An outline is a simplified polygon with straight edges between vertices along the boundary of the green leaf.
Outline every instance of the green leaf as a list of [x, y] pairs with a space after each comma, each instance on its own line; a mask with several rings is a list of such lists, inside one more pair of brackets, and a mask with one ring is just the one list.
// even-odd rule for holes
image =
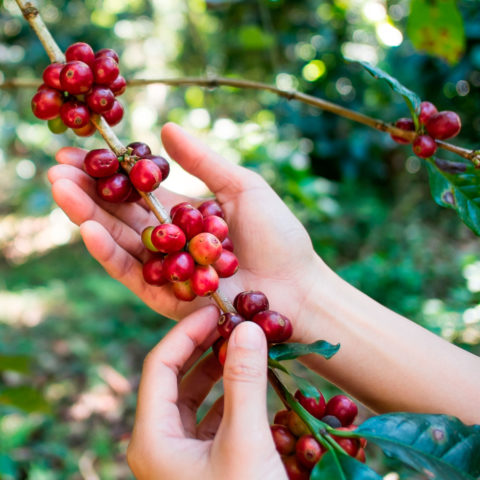
[[44, 397], [41, 392], [31, 387], [25, 386], [19, 386], [17, 387], [8, 387], [0, 389], [0, 405], [7, 405], [16, 407], [28, 413], [38, 412], [43, 413], [50, 413], [50, 406]]
[[319, 393], [318, 389], [305, 379], [290, 372], [291, 377], [293, 378], [297, 386], [300, 391], [304, 396], [313, 398], [318, 401], [319, 397]]
[[454, 209], [462, 220], [475, 234], [480, 236], [480, 174], [479, 170], [472, 166], [456, 162], [449, 162], [438, 159], [427, 159], [427, 167], [429, 175], [429, 181], [432, 195], [437, 204], [441, 206]]
[[451, 64], [457, 63], [463, 55], [465, 48], [465, 33], [463, 20], [457, 6], [457, 0], [444, 0], [440, 1], [424, 0], [411, 0], [411, 6], [410, 13], [407, 24], [407, 33], [414, 47], [431, 55], [441, 57]]
[[340, 349], [340, 344], [333, 345], [323, 340], [320, 340], [310, 344], [292, 343], [277, 344], [271, 347], [269, 351], [269, 357], [277, 361], [293, 359], [302, 356], [314, 353], [322, 356], [327, 359], [331, 358]]
[[438, 480], [472, 480], [480, 475], [480, 425], [467, 426], [454, 417], [443, 415], [404, 413], [393, 413], [373, 417], [364, 422], [353, 432], [351, 436], [361, 436], [380, 446], [388, 456], [396, 458], [431, 478]]
[[8, 371], [6, 370], [14, 371], [25, 374], [29, 372], [30, 368], [30, 358], [27, 356], [14, 355], [10, 355], [0, 354], [0, 371]]

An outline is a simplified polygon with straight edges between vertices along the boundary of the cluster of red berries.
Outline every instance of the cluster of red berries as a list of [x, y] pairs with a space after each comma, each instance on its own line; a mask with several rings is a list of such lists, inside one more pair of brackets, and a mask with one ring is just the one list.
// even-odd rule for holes
[[291, 337], [293, 330], [292, 325], [289, 319], [283, 315], [275, 311], [269, 309], [269, 302], [265, 294], [259, 291], [245, 291], [238, 294], [234, 300], [234, 307], [238, 313], [223, 313], [219, 319], [217, 327], [221, 337], [217, 340], [213, 346], [213, 351], [222, 365], [225, 363], [226, 353], [229, 338], [234, 328], [243, 321], [252, 321], [261, 327], [269, 343], [282, 343], [287, 341]]
[[[444, 140], [455, 137], [461, 131], [461, 120], [457, 113], [450, 111], [438, 111], [434, 104], [426, 101], [421, 103], [420, 107], [419, 122], [419, 129], [418, 134], [413, 141], [413, 150], [416, 155], [422, 158], [428, 158], [434, 155], [437, 148], [435, 139]], [[415, 131], [415, 124], [413, 120], [409, 118], [399, 118], [396, 123], [395, 126], [401, 129], [409, 131]], [[408, 140], [391, 134], [393, 140], [399, 143], [405, 144], [412, 143]]]
[[[276, 448], [280, 454], [290, 480], [308, 480], [311, 470], [327, 451], [325, 447], [319, 443], [311, 433], [307, 426], [293, 410], [283, 410], [276, 413], [271, 430]], [[298, 389], [294, 397], [310, 414], [328, 424], [337, 430], [349, 432], [356, 428], [353, 422], [358, 412], [357, 405], [349, 398], [344, 395], [337, 395], [333, 397], [326, 403], [323, 395], [319, 392], [319, 399], [304, 396]], [[357, 438], [332, 435], [332, 437], [346, 453], [360, 461], [365, 463], [365, 452], [366, 440], [362, 438]]]
[[66, 63], [53, 63], [46, 67], [43, 73], [43, 83], [38, 89], [32, 100], [32, 109], [35, 116], [43, 120], [48, 120], [49, 129], [54, 133], [62, 133], [71, 127], [78, 136], [91, 136], [95, 131], [95, 127], [91, 121], [92, 113], [102, 115], [110, 126], [117, 125], [123, 117], [123, 106], [115, 97], [123, 94], [126, 88], [126, 80], [119, 74], [118, 57], [117, 53], [111, 49], [102, 49], [95, 53], [89, 44], [81, 42], [70, 45], [66, 51]]
[[91, 176], [96, 179], [96, 190], [99, 197], [106, 201], [115, 203], [124, 202], [133, 202], [141, 199], [138, 191], [145, 192], [151, 192], [164, 180], [168, 177], [170, 168], [166, 159], [157, 155], [152, 155], [150, 147], [143, 142], [132, 142], [127, 146], [130, 160], [135, 162], [128, 175], [122, 171], [119, 158], [110, 149], [97, 149], [89, 151], [84, 160], [84, 170]]

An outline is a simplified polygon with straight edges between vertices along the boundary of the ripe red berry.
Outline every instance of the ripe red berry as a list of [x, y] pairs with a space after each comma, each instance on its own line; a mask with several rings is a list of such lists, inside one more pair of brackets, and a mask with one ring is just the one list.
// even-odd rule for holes
[[125, 201], [125, 202], [130, 203], [135, 202], [141, 199], [142, 198], [140, 194], [136, 189], [132, 188], [132, 190], [130, 194]]
[[280, 455], [289, 455], [295, 451], [296, 439], [294, 435], [290, 432], [288, 428], [282, 425], [272, 425], [270, 428], [275, 445], [276, 449]]
[[180, 251], [185, 246], [186, 240], [184, 232], [176, 225], [165, 223], [154, 228], [151, 235], [151, 239], [154, 246], [162, 253], [172, 253]]
[[450, 111], [442, 111], [435, 114], [430, 117], [426, 125], [426, 129], [431, 136], [437, 139], [443, 140], [455, 137], [461, 131], [461, 120], [457, 113]]
[[119, 96], [122, 95], [125, 91], [127, 86], [127, 82], [123, 76], [119, 74], [115, 80], [109, 84], [109, 87], [115, 96]]
[[180, 227], [184, 232], [188, 241], [196, 235], [202, 232], [203, 228], [203, 218], [201, 213], [197, 209], [193, 208], [186, 207], [178, 208], [172, 218], [172, 223]]
[[213, 353], [214, 353], [217, 359], [222, 366], [225, 364], [226, 356], [227, 352], [228, 340], [221, 337], [221, 338], [217, 339], [212, 346]]
[[96, 84], [103, 85], [110, 85], [118, 77], [119, 73], [119, 68], [117, 62], [112, 58], [108, 56], [100, 56], [95, 59], [92, 65], [92, 69], [95, 81]]
[[[400, 129], [410, 131], [414, 131], [415, 129], [415, 125], [412, 119], [408, 118], [399, 118], [395, 124], [396, 127]], [[408, 144], [412, 142], [408, 140], [398, 136], [396, 136], [392, 134], [391, 137], [395, 142], [403, 144]]]
[[161, 286], [168, 283], [163, 273], [163, 258], [159, 257], [154, 257], [149, 260], [143, 265], [143, 275], [145, 282], [152, 285]]
[[[181, 251], [169, 254], [165, 257], [164, 264], [164, 274], [167, 279], [172, 282], [181, 281], [185, 281], [192, 277], [195, 269], [195, 262], [189, 253]], [[193, 281], [192, 286], [193, 288]]]
[[126, 146], [128, 147], [126, 148], [131, 148], [132, 150], [132, 155], [138, 156], [140, 158], [144, 158], [145, 156], [146, 155], [151, 154], [151, 150], [149, 146], [146, 144], [142, 142], [132, 142]]
[[150, 226], [145, 228], [142, 232], [141, 237], [142, 242], [146, 248], [148, 250], [152, 252], [158, 253], [159, 251], [154, 245], [152, 241], [152, 233], [155, 227], [154, 226]]
[[90, 122], [82, 127], [72, 129], [75, 134], [80, 137], [87, 137], [92, 135], [96, 132], [96, 128], [94, 124]]
[[422, 125], [426, 125], [430, 117], [437, 113], [438, 113], [438, 111], [434, 104], [430, 102], [426, 101], [425, 101], [420, 104], [420, 109], [419, 120]]
[[180, 203], [175, 205], [171, 208], [170, 212], [170, 216], [173, 217], [178, 209], [182, 208], [183, 207], [187, 207], [193, 209], [195, 208], [188, 202], [182, 202]]
[[168, 176], [170, 172], [170, 167], [168, 161], [163, 157], [157, 155], [147, 154], [142, 156], [142, 158], [145, 158], [150, 160], [154, 162], [160, 169], [162, 173], [162, 181], [164, 181]]
[[51, 132], [55, 134], [60, 134], [66, 131], [68, 128], [63, 122], [60, 117], [56, 117], [56, 118], [49, 120], [48, 121], [48, 127]]
[[213, 263], [219, 258], [222, 251], [222, 247], [220, 242], [217, 237], [207, 232], [202, 232], [195, 236], [189, 241], [188, 250], [191, 254], [196, 262], [201, 265], [210, 265]]
[[63, 104], [60, 110], [60, 114], [61, 118], [65, 125], [71, 128], [77, 129], [86, 126], [90, 121], [90, 111], [84, 103], [74, 100], [70, 100]]
[[309, 470], [313, 469], [314, 465], [319, 461], [322, 456], [327, 450], [322, 446], [319, 443], [311, 434], [307, 434], [300, 437], [296, 443], [295, 449], [296, 453], [296, 457], [299, 463]]
[[122, 119], [123, 118], [124, 110], [122, 104], [117, 100], [115, 100], [111, 109], [103, 113], [102, 115], [110, 126], [114, 126], [118, 124]]
[[204, 217], [206, 217], [210, 215], [215, 215], [224, 218], [224, 214], [219, 204], [216, 200], [208, 200], [204, 202], [198, 207], [198, 208]]
[[317, 400], [313, 397], [307, 397], [302, 394], [300, 390], [297, 390], [294, 396], [297, 400], [310, 414], [319, 419], [323, 417], [325, 413], [326, 403], [324, 398], [321, 392], [317, 390], [319, 395], [319, 399]]
[[332, 438], [344, 449], [347, 454], [353, 457], [357, 454], [359, 447], [359, 443], [356, 439], [352, 438], [335, 436], [336, 435], [332, 435]]
[[132, 185], [128, 177], [121, 173], [116, 173], [110, 176], [97, 179], [96, 186], [97, 194], [104, 200], [109, 202], [118, 203], [125, 201], [132, 191]]
[[281, 410], [276, 413], [274, 417], [274, 424], [288, 426], [288, 423], [290, 414], [290, 410]]
[[107, 47], [96, 52], [95, 55], [96, 58], [105, 57], [109, 57], [113, 59], [118, 65], [119, 61], [119, 57], [116, 51]]
[[101, 86], [94, 86], [91, 90], [86, 96], [86, 101], [89, 107], [93, 112], [98, 113], [102, 113], [107, 111], [111, 109], [115, 100], [115, 96], [111, 90], [105, 87]]
[[232, 240], [227, 236], [222, 242], [222, 247], [224, 250], [228, 250], [232, 252], [234, 252], [234, 246]]
[[32, 111], [37, 118], [44, 120], [50, 120], [59, 116], [63, 102], [63, 96], [61, 92], [51, 88], [44, 88], [36, 93], [32, 99], [31, 103]]
[[437, 148], [436, 142], [431, 136], [427, 135], [421, 135], [416, 137], [413, 143], [413, 150], [416, 155], [421, 158], [428, 158], [432, 156], [435, 152]]
[[87, 64], [81, 61], [72, 61], [67, 63], [66, 63], [60, 73], [60, 81], [62, 89], [73, 95], [82, 94], [88, 92], [92, 86], [94, 79], [92, 70]]
[[260, 326], [264, 332], [268, 342], [273, 343], [281, 343], [286, 341], [292, 336], [292, 325], [288, 318], [277, 312], [271, 310], [267, 310], [258, 313], [251, 319]]
[[237, 325], [245, 320], [243, 317], [237, 314], [228, 312], [229, 313], [223, 313], [220, 317], [218, 321], [217, 328], [221, 336], [225, 338], [229, 338], [232, 332]]
[[87, 173], [94, 178], [98, 178], [110, 176], [117, 172], [119, 165], [118, 157], [109, 149], [96, 149], [88, 152], [84, 160], [84, 168]]
[[231, 252], [227, 250], [222, 250], [221, 255], [213, 265], [218, 274], [220, 278], [227, 278], [235, 274], [239, 267], [239, 263], [237, 257]]
[[233, 304], [238, 313], [244, 317], [249, 320], [253, 318], [256, 314], [262, 311], [268, 310], [269, 306], [268, 300], [265, 294], [259, 291], [245, 291], [238, 294], [235, 298]]
[[218, 238], [220, 242], [223, 242], [228, 235], [228, 226], [224, 219], [215, 215], [211, 215], [204, 218], [203, 223], [203, 230], [210, 233], [214, 235]]
[[349, 398], [344, 395], [336, 395], [330, 399], [327, 403], [326, 408], [326, 414], [335, 416], [339, 419], [343, 426], [346, 426], [352, 424], [358, 412], [358, 408], [356, 404]]
[[183, 301], [193, 301], [197, 296], [193, 290], [192, 286], [191, 279], [184, 282], [176, 282], [172, 283], [172, 290], [176, 298]]
[[301, 418], [293, 411], [289, 411], [288, 427], [293, 434], [298, 437], [311, 433], [307, 426]]
[[153, 161], [146, 159], [141, 159], [134, 164], [129, 173], [130, 179], [135, 188], [142, 192], [149, 193], [156, 189], [162, 181], [162, 176], [159, 168]]
[[95, 59], [95, 55], [93, 50], [90, 45], [83, 42], [78, 42], [69, 46], [66, 51], [65, 54], [67, 62], [74, 61], [81, 61], [87, 64], [87, 65], [91, 65]]
[[219, 283], [219, 278], [217, 273], [214, 268], [210, 265], [206, 266], [202, 265], [197, 265], [191, 277], [192, 283], [192, 288], [195, 293], [200, 296], [207, 296], [213, 293], [217, 290]]
[[65, 65], [61, 63], [52, 63], [46, 67], [43, 73], [42, 77], [45, 84], [50, 87], [58, 90], [62, 89], [60, 81], [60, 73]]
[[310, 478], [310, 474], [309, 470], [302, 466], [298, 461], [295, 455], [290, 455], [282, 458], [283, 463], [287, 472], [287, 477], [288, 475], [289, 480], [307, 480]]

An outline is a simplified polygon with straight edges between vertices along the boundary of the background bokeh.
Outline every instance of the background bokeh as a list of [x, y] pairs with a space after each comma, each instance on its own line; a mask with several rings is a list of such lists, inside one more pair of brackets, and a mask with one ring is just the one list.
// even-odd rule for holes
[[[172, 324], [150, 310], [118, 283], [110, 279], [89, 256], [79, 239], [78, 230], [53, 203], [46, 174], [59, 147], [72, 144], [92, 149], [104, 145], [99, 135], [82, 140], [69, 133], [55, 137], [30, 111], [31, 89], [0, 90], [0, 479], [131, 479], [124, 455], [134, 416], [135, 392], [144, 356]], [[124, 121], [115, 129], [123, 141], [144, 140], [157, 152], [162, 152], [158, 130], [167, 120], [178, 122], [234, 162], [241, 163], [260, 172], [307, 227], [318, 253], [343, 277], [375, 299], [467, 350], [480, 354], [480, 258], [478, 240], [451, 210], [442, 209], [431, 200], [425, 166], [408, 148], [394, 143], [389, 136], [302, 104], [281, 99], [270, 93], [235, 89], [172, 88], [156, 84], [145, 88], [130, 88], [122, 98], [127, 107]], [[355, 65], [344, 61], [344, 56], [376, 64], [440, 109], [457, 110], [465, 126], [456, 142], [469, 148], [478, 145], [480, 126], [480, 10], [475, 1], [459, 1], [466, 32], [465, 52], [451, 62], [415, 50], [406, 32], [410, 1], [358, 0], [241, 0], [86, 0], [40, 2], [41, 13], [62, 49], [81, 39], [96, 48], [113, 47], [120, 53], [122, 73], [127, 77], [228, 76], [256, 80], [309, 93], [390, 122], [409, 113], [401, 98]], [[48, 61], [44, 50], [21, 16], [13, 0], [0, 1], [0, 81], [14, 77], [39, 78]], [[166, 185], [178, 191], [207, 193], [202, 185], [174, 166]], [[412, 477], [373, 451], [374, 465], [389, 480]], [[337, 390], [318, 378], [312, 378], [329, 397]], [[279, 406], [272, 395], [272, 409]]]

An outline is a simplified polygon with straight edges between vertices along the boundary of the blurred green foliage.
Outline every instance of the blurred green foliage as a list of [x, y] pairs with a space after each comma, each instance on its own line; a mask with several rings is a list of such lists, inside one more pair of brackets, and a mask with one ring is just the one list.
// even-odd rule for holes
[[[58, 148], [65, 145], [102, 146], [100, 138], [78, 139], [69, 134], [54, 137], [30, 112], [30, 90], [0, 91], [0, 320], [0, 475], [1, 479], [131, 478], [123, 456], [135, 409], [135, 390], [144, 356], [171, 326], [103, 272], [89, 256], [74, 229], [54, 205], [45, 175]], [[270, 93], [229, 88], [209, 90], [194, 87], [174, 89], [156, 86], [126, 92], [127, 116], [117, 131], [123, 141], [143, 140], [160, 152], [159, 128], [167, 119], [183, 124], [229, 158], [260, 171], [307, 227], [316, 249], [339, 274], [378, 301], [469, 350], [480, 354], [480, 261], [477, 239], [453, 212], [436, 206], [430, 198], [426, 168], [408, 147], [398, 146], [386, 135], [301, 104], [282, 100]], [[104, 0], [100, 1], [56, 0], [39, 4], [43, 16], [63, 50], [74, 41], [88, 41], [95, 49], [111, 47], [120, 52], [122, 72], [127, 76], [190, 76], [223, 75], [262, 81], [316, 95], [386, 121], [409, 115], [403, 99], [359, 68], [343, 61], [343, 55], [374, 63], [441, 109], [457, 110], [464, 126], [457, 143], [474, 148], [480, 133], [480, 32], [480, 9], [474, 0], [459, 1], [466, 37], [464, 54], [454, 66], [416, 51], [405, 34], [409, 8], [408, 0], [337, 0], [333, 1], [237, 0]], [[5, 0], [0, 11], [0, 79], [19, 77], [39, 78], [48, 58], [12, 0]], [[372, 454], [383, 473], [395, 467]], [[336, 388], [316, 379], [329, 396]], [[279, 407], [272, 396], [270, 406]], [[297, 374], [306, 370], [296, 365]], [[442, 158], [455, 158], [442, 152]]]

